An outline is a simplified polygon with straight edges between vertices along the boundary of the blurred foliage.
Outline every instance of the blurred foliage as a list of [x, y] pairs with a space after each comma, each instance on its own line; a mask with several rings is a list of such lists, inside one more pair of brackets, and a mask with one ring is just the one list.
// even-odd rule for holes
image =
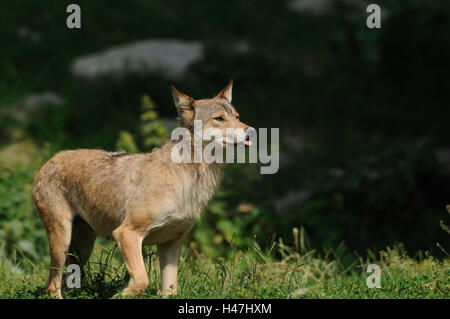
[[116, 143], [116, 149], [121, 152], [125, 152], [133, 154], [138, 153], [138, 149], [135, 141], [132, 135], [127, 131], [120, 131], [118, 139]]
[[141, 135], [143, 138], [143, 146], [147, 149], [151, 149], [160, 146], [163, 142], [169, 138], [168, 130], [158, 118], [159, 115], [157, 111], [154, 103], [147, 94], [142, 97], [142, 108], [143, 112], [141, 115], [140, 120], [142, 124], [141, 127]]
[[23, 268], [29, 267], [32, 262], [43, 260], [48, 254], [47, 236], [34, 204], [31, 193], [34, 175], [40, 166], [53, 150], [48, 145], [41, 150], [33, 153], [34, 158], [26, 166], [12, 169], [0, 167], [0, 248], [3, 254], [7, 257], [15, 264]]
[[140, 116], [140, 122], [139, 124], [140, 128], [139, 141], [136, 142], [132, 134], [126, 131], [120, 131], [116, 144], [117, 151], [124, 151], [130, 153], [137, 153], [140, 149], [144, 151], [150, 151], [155, 147], [161, 146], [169, 137], [169, 131], [163, 124], [156, 109], [155, 103], [151, 99], [149, 95], [146, 94], [142, 96], [141, 105], [142, 113]]
[[[68, 1], [50, 0], [43, 5], [35, 0], [0, 1], [0, 37], [4, 45], [0, 51], [0, 151], [23, 140], [32, 140], [37, 149], [44, 150], [48, 141], [52, 151], [71, 148], [98, 148], [131, 152], [148, 151], [162, 143], [171, 129], [163, 120], [177, 116], [169, 91], [170, 81], [163, 72], [129, 73], [102, 77], [92, 81], [81, 81], [70, 73], [74, 57], [101, 51], [111, 46], [149, 38], [171, 38], [204, 43], [204, 58], [189, 68], [187, 75], [174, 81], [178, 88], [196, 98], [211, 96], [224, 86], [230, 78], [234, 79], [233, 101], [243, 121], [255, 127], [280, 127], [280, 171], [274, 175], [260, 175], [257, 165], [229, 165], [223, 184], [190, 235], [198, 249], [215, 256], [229, 254], [231, 247], [247, 248], [254, 240], [266, 248], [275, 235], [289, 241], [292, 227], [305, 226], [314, 247], [337, 247], [343, 240], [351, 250], [380, 249], [401, 241], [409, 251], [426, 250], [441, 252], [436, 246], [437, 241], [447, 250], [450, 245], [446, 232], [439, 227], [440, 222], [449, 225], [444, 212], [448, 199], [450, 162], [437, 155], [450, 148], [450, 131], [448, 127], [450, 92], [450, 36], [450, 2], [436, 0], [378, 1], [384, 10], [382, 29], [370, 30], [364, 25], [367, 14], [363, 8], [349, 5], [349, 1], [335, 1], [334, 10], [324, 14], [288, 10], [287, 1], [249, 0], [236, 2], [199, 0], [194, 3], [182, 1], [79, 1], [82, 11], [82, 30], [69, 30], [64, 26]], [[30, 164], [1, 170], [0, 238], [12, 255], [14, 247], [37, 257], [46, 249], [45, 234], [31, 202], [32, 176], [45, 157], [33, 156]], [[26, 109], [24, 100], [28, 95], [46, 91], [56, 92], [66, 102], [61, 106], [47, 105]], [[303, 196], [282, 206], [291, 193]], [[28, 36], [19, 35], [21, 30], [28, 30]], [[40, 39], [33, 41], [30, 32]]]

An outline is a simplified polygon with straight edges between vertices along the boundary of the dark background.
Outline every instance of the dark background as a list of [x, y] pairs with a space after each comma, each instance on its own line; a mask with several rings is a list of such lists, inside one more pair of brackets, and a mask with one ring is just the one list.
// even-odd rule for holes
[[[74, 148], [100, 148], [116, 151], [121, 131], [130, 133], [140, 151], [151, 150], [142, 137], [142, 97], [147, 94], [154, 102], [160, 119], [175, 118], [176, 112], [171, 100], [169, 84], [197, 98], [213, 96], [234, 78], [233, 101], [243, 121], [255, 127], [280, 128], [280, 171], [274, 175], [259, 175], [258, 165], [231, 165], [222, 186], [185, 243], [194, 242], [201, 251], [216, 256], [226, 254], [230, 244], [244, 249], [255, 239], [264, 248], [279, 237], [292, 244], [292, 228], [304, 227], [313, 248], [336, 247], [343, 242], [349, 250], [363, 253], [400, 243], [411, 253], [428, 250], [439, 256], [442, 252], [435, 243], [449, 249], [448, 235], [439, 227], [440, 220], [449, 219], [444, 206], [449, 203], [450, 163], [450, 132], [447, 125], [450, 113], [450, 3], [446, 1], [376, 1], [383, 8], [381, 29], [366, 28], [366, 4], [359, 1], [318, 1], [327, 5], [320, 9], [296, 11], [291, 8], [288, 1], [245, 0], [237, 1], [121, 1], [75, 1], [81, 8], [81, 29], [66, 28], [68, 1], [17, 1], [0, 2], [0, 241], [9, 255], [17, 248], [26, 256], [36, 259], [47, 249], [45, 234], [31, 200], [31, 186], [33, 175], [42, 163], [58, 150]], [[72, 73], [73, 62], [80, 56], [100, 53], [112, 47], [153, 39], [199, 41], [203, 46], [203, 57], [191, 64], [182, 77], [173, 77], [160, 70], [128, 71], [87, 79]], [[51, 92], [63, 101], [60, 106], [51, 102], [29, 103], [29, 95]]]

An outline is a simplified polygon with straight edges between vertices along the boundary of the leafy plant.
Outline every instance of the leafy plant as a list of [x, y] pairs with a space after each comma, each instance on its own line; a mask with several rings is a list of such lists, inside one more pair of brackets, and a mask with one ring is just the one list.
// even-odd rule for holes
[[139, 152], [139, 148], [147, 152], [152, 150], [153, 148], [161, 146], [167, 139], [169, 135], [169, 131], [163, 124], [159, 117], [155, 104], [151, 99], [149, 95], [143, 95], [141, 101], [141, 107], [142, 113], [140, 116], [140, 125], [139, 142], [136, 142], [132, 134], [126, 131], [121, 131], [116, 142], [116, 149], [119, 151], [123, 151], [131, 153], [135, 153]]

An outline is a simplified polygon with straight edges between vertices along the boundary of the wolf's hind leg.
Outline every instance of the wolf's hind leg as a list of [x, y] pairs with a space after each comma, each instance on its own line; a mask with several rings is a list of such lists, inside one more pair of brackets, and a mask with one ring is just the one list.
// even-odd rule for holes
[[50, 267], [50, 272], [48, 280], [45, 286], [46, 291], [49, 296], [53, 296], [58, 298], [62, 298], [61, 291], [61, 283], [64, 266], [66, 259], [66, 254], [68, 250], [71, 238], [72, 222], [72, 215], [70, 209], [61, 209], [56, 213], [51, 209], [40, 206], [39, 208], [43, 222], [46, 228], [49, 242], [50, 256], [51, 260]]
[[82, 268], [86, 264], [90, 257], [94, 246], [95, 242], [97, 236], [85, 221], [79, 217], [75, 217], [73, 223], [72, 230], [72, 234], [67, 261], [68, 264], [77, 264]]

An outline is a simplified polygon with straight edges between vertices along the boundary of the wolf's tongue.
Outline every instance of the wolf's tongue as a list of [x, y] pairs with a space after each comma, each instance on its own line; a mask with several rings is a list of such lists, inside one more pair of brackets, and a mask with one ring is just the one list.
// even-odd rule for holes
[[249, 140], [245, 141], [244, 140], [244, 144], [247, 146], [251, 146], [252, 142]]

